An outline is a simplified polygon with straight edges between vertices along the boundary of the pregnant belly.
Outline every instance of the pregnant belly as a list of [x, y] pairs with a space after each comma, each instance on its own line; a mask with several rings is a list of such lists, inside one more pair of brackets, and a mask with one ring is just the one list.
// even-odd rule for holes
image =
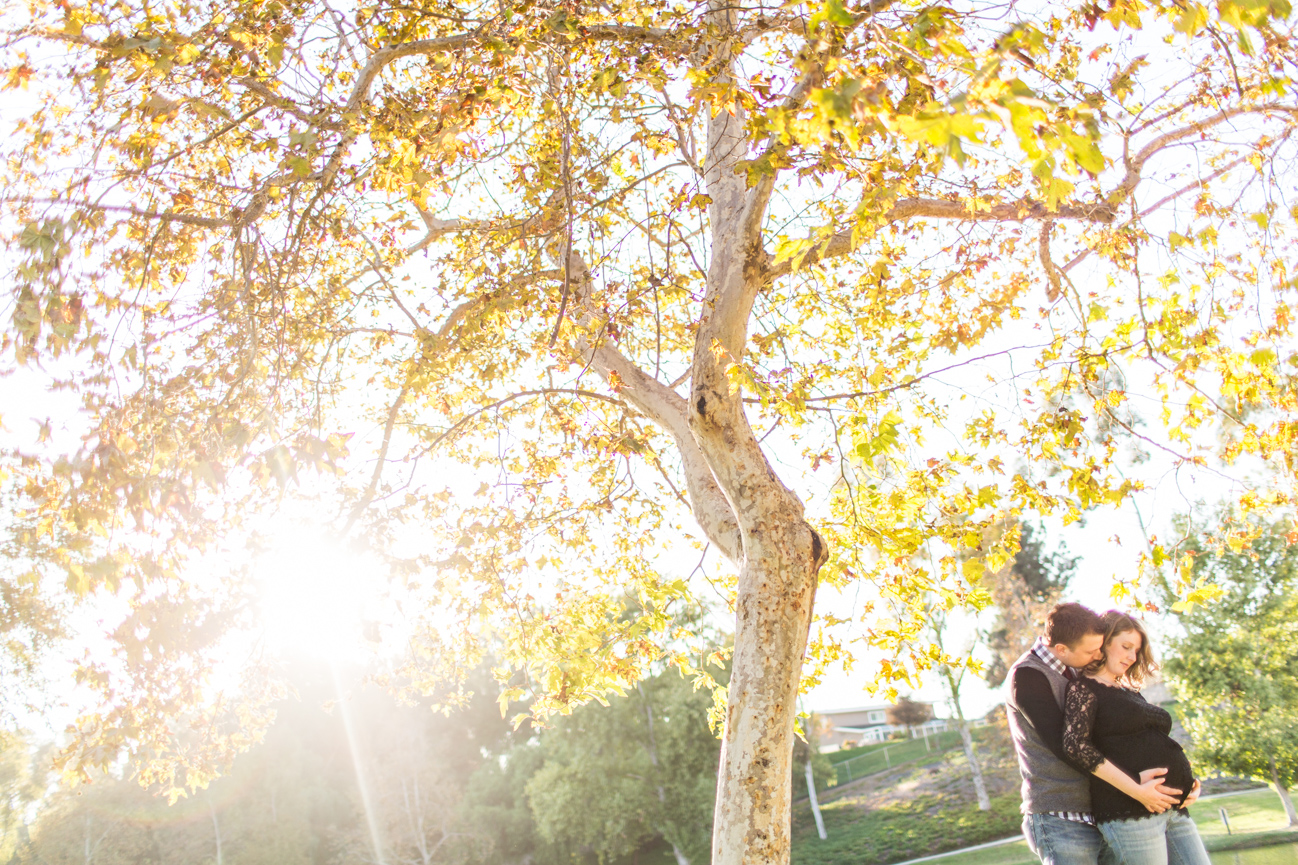
[[1189, 761], [1180, 745], [1166, 735], [1152, 731], [1146, 731], [1135, 735], [1116, 737], [1109, 741], [1097, 741], [1097, 746], [1112, 762], [1138, 780], [1140, 772], [1155, 768], [1166, 768], [1167, 772], [1163, 784], [1182, 791], [1181, 799], [1188, 795], [1193, 785], [1194, 775]]

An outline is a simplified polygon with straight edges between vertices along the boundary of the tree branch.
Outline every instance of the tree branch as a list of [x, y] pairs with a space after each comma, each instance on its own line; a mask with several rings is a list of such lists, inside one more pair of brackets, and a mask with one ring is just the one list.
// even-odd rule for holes
[[112, 205], [58, 198], [41, 198], [25, 196], [2, 196], [0, 201], [28, 204], [49, 204], [62, 205], [109, 213], [123, 213], [164, 222], [174, 222], [208, 228], [219, 228], [235, 226], [238, 221], [235, 217], [224, 218], [207, 217], [195, 214], [180, 213], [173, 211], [152, 211], [126, 205]]
[[[410, 389], [410, 377], [408, 372], [405, 380], [396, 398], [389, 409], [380, 450], [375, 467], [367, 487], [360, 500], [354, 508], [343, 530], [343, 535], [347, 534], [364, 511], [372, 502], [382, 475], [391, 443], [391, 439], [398, 416]], [[436, 339], [439, 346], [445, 345], [446, 341], [467, 315], [470, 309], [481, 301], [480, 297], [457, 305], [451, 312], [436, 333]]]
[[1254, 106], [1241, 106], [1223, 110], [1212, 116], [1158, 136], [1139, 150], [1136, 155], [1126, 160], [1126, 173], [1121, 183], [1107, 198], [1108, 202], [1116, 207], [1132, 194], [1139, 183], [1144, 165], [1161, 150], [1184, 139], [1200, 134], [1235, 117], [1258, 113], [1277, 113], [1286, 114], [1298, 119], [1298, 107], [1274, 103]]
[[605, 318], [592, 304], [589, 270], [579, 256], [574, 253], [567, 269], [573, 279], [574, 297], [574, 317], [578, 330], [573, 346], [580, 358], [633, 407], [673, 438], [681, 458], [691, 510], [704, 535], [733, 562], [738, 562], [742, 554], [742, 544], [737, 520], [689, 426], [686, 400], [672, 389], [642, 370], [603, 337]]
[[[1020, 201], [988, 204], [951, 199], [916, 198], [898, 200], [880, 219], [885, 224], [916, 218], [950, 219], [961, 221], [1021, 222], [1031, 220], [1075, 220], [1109, 224], [1116, 218], [1117, 208], [1107, 203], [1063, 205], [1052, 211], [1043, 204], [1029, 199]], [[851, 229], [837, 231], [817, 248], [810, 249], [799, 261], [787, 260], [769, 266], [770, 279], [778, 278], [827, 260], [851, 253], [856, 247]]]
[[318, 115], [314, 115], [302, 110], [297, 104], [290, 99], [280, 95], [263, 82], [247, 76], [235, 80], [241, 85], [262, 98], [268, 106], [280, 109], [292, 115], [310, 126], [333, 131], [340, 131], [342, 127], [340, 123], [323, 119]]

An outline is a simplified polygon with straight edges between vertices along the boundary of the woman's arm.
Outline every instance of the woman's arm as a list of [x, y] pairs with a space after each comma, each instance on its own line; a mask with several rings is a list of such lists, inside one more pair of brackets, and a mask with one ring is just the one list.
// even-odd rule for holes
[[1064, 747], [1072, 761], [1142, 804], [1152, 813], [1161, 813], [1174, 805], [1178, 799], [1159, 791], [1166, 769], [1150, 771], [1142, 774], [1143, 783], [1134, 780], [1104, 756], [1091, 741], [1097, 704], [1096, 694], [1080, 680], [1070, 684], [1065, 700]]

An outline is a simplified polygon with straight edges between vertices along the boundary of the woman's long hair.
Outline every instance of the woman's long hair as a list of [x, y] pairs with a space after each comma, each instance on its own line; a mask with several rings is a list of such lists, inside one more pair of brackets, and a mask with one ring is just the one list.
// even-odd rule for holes
[[1153, 655], [1148, 634], [1143, 624], [1140, 620], [1118, 610], [1110, 610], [1101, 616], [1104, 627], [1103, 655], [1086, 667], [1086, 672], [1093, 673], [1102, 668], [1106, 661], [1110, 641], [1121, 634], [1133, 631], [1141, 636], [1141, 645], [1135, 661], [1118, 681], [1119, 684], [1138, 689], [1142, 688], [1157, 673], [1159, 666]]

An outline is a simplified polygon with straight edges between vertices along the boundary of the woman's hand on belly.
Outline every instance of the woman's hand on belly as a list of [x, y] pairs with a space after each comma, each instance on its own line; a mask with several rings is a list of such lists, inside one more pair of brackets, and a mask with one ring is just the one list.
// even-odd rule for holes
[[[1150, 781], [1158, 778], [1158, 782], [1154, 784], [1154, 789], [1166, 796], [1176, 800], [1173, 807], [1184, 807], [1189, 801], [1181, 801], [1188, 797], [1187, 791], [1175, 786], [1165, 783], [1165, 778], [1169, 770], [1165, 768], [1154, 768], [1142, 771], [1139, 776], [1139, 781], [1142, 786], [1148, 785]], [[1197, 791], [1197, 780], [1194, 789]]]
[[1156, 814], [1178, 806], [1178, 801], [1184, 791], [1176, 790], [1171, 793], [1164, 792], [1164, 787], [1160, 781], [1166, 774], [1168, 769], [1162, 768], [1148, 769], [1141, 772], [1139, 782], [1109, 760], [1105, 761], [1095, 769], [1093, 774], [1139, 802], [1149, 811]]

